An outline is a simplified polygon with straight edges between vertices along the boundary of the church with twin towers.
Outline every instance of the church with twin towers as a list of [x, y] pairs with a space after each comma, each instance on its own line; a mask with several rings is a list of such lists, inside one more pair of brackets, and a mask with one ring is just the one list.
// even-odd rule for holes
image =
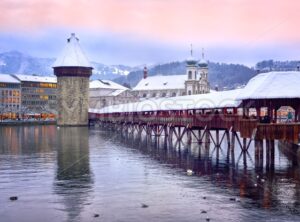
[[202, 48], [202, 56], [199, 61], [195, 56], [194, 58], [192, 46], [191, 48], [190, 55], [186, 60], [186, 74], [168, 75], [162, 75], [148, 76], [148, 71], [145, 66], [144, 71], [143, 77], [137, 85], [133, 89], [133, 93], [138, 97], [142, 99], [179, 96], [188, 95], [202, 94], [210, 92], [210, 87], [208, 79], [208, 63], [204, 57], [204, 51]]

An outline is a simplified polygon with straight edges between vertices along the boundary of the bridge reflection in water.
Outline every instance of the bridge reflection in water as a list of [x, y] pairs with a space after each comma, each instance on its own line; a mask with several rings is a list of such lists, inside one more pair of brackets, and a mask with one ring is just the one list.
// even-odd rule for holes
[[[128, 131], [120, 130], [112, 140], [120, 141], [125, 146], [129, 148], [134, 148], [156, 160], [167, 167], [182, 169], [184, 173], [186, 172], [191, 173], [195, 176], [206, 178], [215, 186], [223, 188], [242, 198], [245, 197], [253, 200], [253, 204], [266, 209], [271, 208], [298, 214], [300, 214], [296, 209], [299, 209], [300, 203], [300, 174], [299, 161], [297, 157], [297, 151], [298, 147], [288, 147], [291, 145], [276, 141], [256, 141], [250, 144], [247, 151], [240, 149], [234, 149], [239, 146], [239, 142], [235, 141], [229, 147], [226, 139], [218, 146], [211, 142], [207, 142], [199, 144], [198, 142], [191, 142], [185, 137], [180, 140], [173, 140], [168, 137], [145, 134], [140, 134], [134, 131]], [[104, 132], [111, 137], [111, 131], [107, 131], [107, 126]], [[249, 207], [249, 203], [245, 203], [245, 207]], [[212, 137], [217, 136], [212, 133]], [[198, 185], [191, 184], [193, 187]], [[291, 200], [295, 200], [291, 204]]]

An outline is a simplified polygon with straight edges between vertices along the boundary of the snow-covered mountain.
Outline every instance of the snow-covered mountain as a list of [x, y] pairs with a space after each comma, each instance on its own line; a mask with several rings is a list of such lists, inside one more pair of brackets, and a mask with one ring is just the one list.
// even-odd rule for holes
[[[26, 74], [49, 75], [53, 75], [53, 71], [52, 66], [55, 60], [54, 58], [41, 58], [35, 57], [16, 51], [12, 51], [8, 52], [0, 53], [0, 73], [7, 74]], [[94, 67], [92, 79], [109, 79], [109, 80], [117, 78], [121, 76], [128, 75], [129, 73], [138, 69], [137, 67], [133, 67], [122, 65], [110, 65], [112, 66], [102, 64], [97, 62], [92, 62], [93, 67]]]

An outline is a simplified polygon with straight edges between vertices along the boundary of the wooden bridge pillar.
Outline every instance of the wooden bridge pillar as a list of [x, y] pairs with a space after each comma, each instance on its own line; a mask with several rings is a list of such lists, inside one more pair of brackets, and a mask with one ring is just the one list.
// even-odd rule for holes
[[199, 129], [198, 132], [198, 139], [199, 137], [198, 142], [198, 143], [202, 143], [202, 138], [201, 129]]
[[247, 150], [247, 138], [243, 138], [242, 150], [245, 151]]
[[230, 135], [228, 130], [225, 131], [226, 136], [227, 144], [228, 147], [227, 147], [229, 151], [230, 147]]
[[187, 129], [187, 143], [190, 145], [192, 142], [192, 134], [191, 129]]
[[168, 125], [164, 125], [163, 128], [164, 126], [164, 133], [165, 137], [168, 137], [169, 136], [168, 127], [169, 129]]
[[204, 133], [205, 133], [205, 143], [210, 143], [210, 133], [208, 129], [206, 129]]
[[263, 140], [255, 140], [255, 165], [255, 169], [261, 171], [263, 170]]
[[233, 150], [235, 146], [235, 142], [236, 132], [234, 131], [232, 131], [231, 140], [231, 150]]
[[272, 170], [274, 170], [275, 154], [275, 145], [274, 140], [266, 140], [266, 169], [267, 171]]
[[220, 147], [220, 140], [219, 135], [219, 131], [217, 128], [216, 133], [216, 147]]

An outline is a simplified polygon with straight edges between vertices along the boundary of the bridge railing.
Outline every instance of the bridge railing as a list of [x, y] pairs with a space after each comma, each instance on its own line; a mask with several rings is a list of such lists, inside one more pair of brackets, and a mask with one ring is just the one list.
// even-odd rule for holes
[[231, 115], [223, 114], [197, 114], [195, 115], [124, 115], [120, 116], [108, 115], [107, 116], [103, 115], [97, 117], [98, 120], [103, 121], [118, 123], [124, 123], [147, 124], [153, 124], [160, 125], [171, 124], [174, 126], [186, 126], [193, 127], [202, 128], [206, 127], [210, 129], [232, 129], [236, 131], [240, 131], [247, 127], [248, 131], [244, 134], [250, 135], [256, 126], [258, 121], [255, 119], [243, 119], [242, 116], [230, 114]]

